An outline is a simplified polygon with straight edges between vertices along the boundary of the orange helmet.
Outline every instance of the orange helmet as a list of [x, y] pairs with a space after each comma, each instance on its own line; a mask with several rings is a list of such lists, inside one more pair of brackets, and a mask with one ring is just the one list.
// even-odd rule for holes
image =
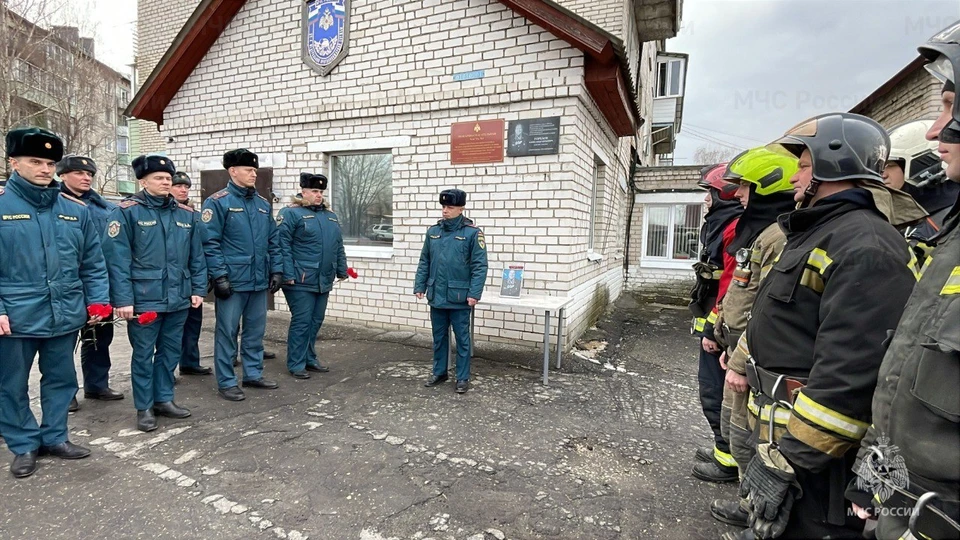
[[718, 163], [720, 164], [709, 165], [701, 169], [701, 178], [698, 182], [698, 187], [707, 190], [713, 189], [718, 192], [720, 199], [725, 200], [733, 200], [739, 184], [724, 181], [722, 177], [727, 167], [728, 163]]

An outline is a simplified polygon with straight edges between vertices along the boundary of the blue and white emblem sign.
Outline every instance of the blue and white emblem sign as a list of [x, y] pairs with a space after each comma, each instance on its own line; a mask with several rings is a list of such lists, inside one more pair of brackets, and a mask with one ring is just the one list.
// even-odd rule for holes
[[305, 0], [304, 7], [303, 28], [303, 59], [308, 65], [322, 76], [327, 75], [346, 55], [348, 48], [349, 10], [349, 0]]

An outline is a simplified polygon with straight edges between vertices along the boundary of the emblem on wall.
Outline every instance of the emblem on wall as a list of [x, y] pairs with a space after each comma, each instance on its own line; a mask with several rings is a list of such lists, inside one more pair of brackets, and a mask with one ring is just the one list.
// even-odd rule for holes
[[348, 49], [349, 13], [349, 0], [305, 0], [303, 15], [303, 59], [308, 65], [322, 76], [326, 75], [346, 56]]

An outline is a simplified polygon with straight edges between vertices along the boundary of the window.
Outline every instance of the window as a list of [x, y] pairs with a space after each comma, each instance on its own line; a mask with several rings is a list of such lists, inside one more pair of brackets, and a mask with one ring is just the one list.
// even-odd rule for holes
[[331, 193], [329, 194], [332, 207], [338, 216], [346, 246], [392, 247], [394, 236], [392, 222], [392, 153], [372, 153], [370, 154], [349, 154], [332, 156]]
[[675, 60], [658, 61], [657, 88], [657, 93], [656, 97], [678, 97], [681, 95], [683, 59], [673, 59]]
[[117, 140], [117, 154], [129, 154], [129, 138], [125, 136], [119, 136]]
[[136, 182], [132, 178], [131, 168], [120, 164], [117, 168], [117, 189], [119, 194], [132, 194], [137, 192]]
[[595, 162], [590, 203], [589, 229], [588, 238], [588, 251], [593, 251], [597, 246], [599, 224], [602, 207], [603, 188], [605, 176], [605, 167], [599, 158], [595, 157]]
[[649, 258], [682, 261], [690, 260], [696, 262], [699, 250], [699, 234], [702, 218], [703, 204], [675, 204], [671, 205], [649, 205], [645, 206], [644, 257]]

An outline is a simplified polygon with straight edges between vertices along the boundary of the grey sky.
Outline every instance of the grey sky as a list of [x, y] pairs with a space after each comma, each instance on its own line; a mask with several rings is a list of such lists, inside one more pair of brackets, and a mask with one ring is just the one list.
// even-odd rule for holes
[[131, 71], [130, 65], [134, 60], [134, 36], [136, 29], [136, 0], [81, 0], [89, 3], [88, 16], [92, 18], [91, 22], [96, 31], [96, 50], [98, 59], [109, 65], [116, 70], [129, 75]]
[[720, 146], [703, 139], [710, 138], [745, 149], [771, 140], [803, 119], [824, 112], [851, 109], [916, 57], [916, 47], [960, 17], [960, 3], [955, 0], [684, 0], [683, 28], [677, 38], [667, 41], [667, 51], [690, 53], [683, 124], [675, 155], [677, 165], [692, 164], [694, 151], [700, 146]]

